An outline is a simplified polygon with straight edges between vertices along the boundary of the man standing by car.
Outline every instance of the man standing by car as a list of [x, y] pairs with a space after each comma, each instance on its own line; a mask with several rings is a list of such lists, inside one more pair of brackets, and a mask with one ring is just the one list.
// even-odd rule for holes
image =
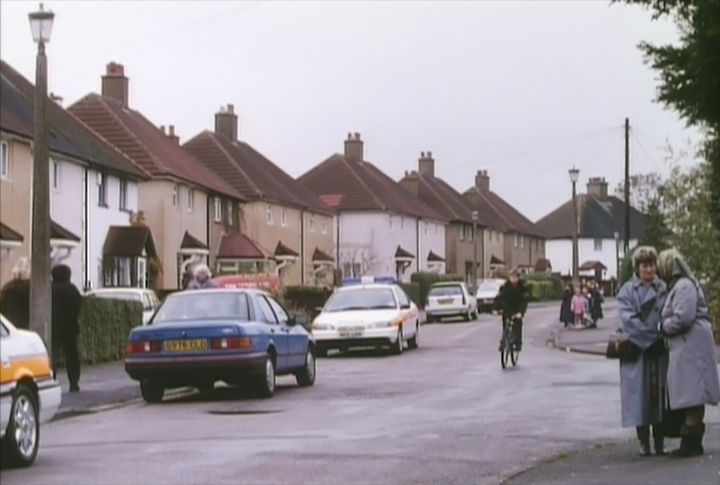
[[520, 277], [520, 273], [517, 269], [513, 269], [510, 273], [508, 280], [501, 288], [496, 301], [496, 309], [502, 312], [503, 323], [507, 319], [513, 319], [513, 327], [515, 344], [517, 350], [521, 350], [522, 346], [522, 319], [527, 309], [528, 303], [528, 298], [527, 289], [522, 281]]
[[79, 316], [82, 303], [82, 297], [79, 291], [71, 282], [71, 269], [66, 265], [57, 265], [52, 270], [52, 330], [53, 350], [52, 355], [55, 370], [59, 364], [58, 354], [61, 349], [63, 354], [68, 378], [70, 385], [70, 392], [79, 392], [80, 362], [77, 342], [79, 331]]

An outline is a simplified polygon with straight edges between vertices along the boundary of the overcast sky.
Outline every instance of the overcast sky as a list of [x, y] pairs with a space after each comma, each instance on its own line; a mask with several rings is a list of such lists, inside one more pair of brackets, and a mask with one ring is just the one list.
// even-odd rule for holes
[[[571, 191], [567, 170], [575, 164], [581, 171], [581, 192], [589, 176], [605, 176], [613, 186], [622, 179], [624, 155], [622, 125], [628, 116], [633, 127], [632, 172], [667, 171], [661, 148], [666, 139], [679, 148], [688, 137], [696, 138], [675, 113], [655, 103], [656, 74], [645, 64], [636, 46], [639, 41], [675, 42], [678, 34], [671, 21], [653, 21], [645, 9], [601, 1], [353, 2], [249, 2], [47, 1], [44, 6], [57, 14], [49, 47], [49, 90], [63, 97], [67, 107], [89, 92], [100, 92], [100, 78], [110, 60], [123, 64], [130, 81], [130, 105], [158, 125], [174, 124], [182, 142], [213, 125], [213, 117], [221, 105], [233, 102], [240, 117], [240, 138], [254, 147], [295, 177], [339, 151], [348, 132], [361, 132], [367, 158], [396, 180], [407, 170], [416, 169], [420, 151], [431, 150], [436, 160], [436, 174], [462, 192], [471, 186], [477, 169], [489, 170], [492, 189], [535, 221], [568, 199]], [[35, 51], [27, 16], [38, 3], [1, 0], [0, 5], [0, 56], [34, 82]]]

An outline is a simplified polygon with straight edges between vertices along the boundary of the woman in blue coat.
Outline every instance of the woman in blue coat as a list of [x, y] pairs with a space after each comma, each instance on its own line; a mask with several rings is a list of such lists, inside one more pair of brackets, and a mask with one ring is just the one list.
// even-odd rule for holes
[[653, 247], [638, 247], [633, 254], [635, 277], [623, 285], [617, 296], [620, 311], [621, 329], [628, 341], [624, 345], [637, 347], [637, 358], [631, 361], [621, 360], [620, 367], [622, 414], [622, 426], [627, 427], [636, 426], [637, 436], [641, 445], [640, 454], [646, 456], [651, 454], [650, 444], [651, 426], [656, 454], [664, 454], [664, 440], [659, 426], [662, 421], [663, 405], [666, 388], [667, 354], [664, 348], [663, 339], [658, 329], [661, 317], [661, 311], [666, 292], [666, 284], [656, 276], [657, 262], [657, 253]]

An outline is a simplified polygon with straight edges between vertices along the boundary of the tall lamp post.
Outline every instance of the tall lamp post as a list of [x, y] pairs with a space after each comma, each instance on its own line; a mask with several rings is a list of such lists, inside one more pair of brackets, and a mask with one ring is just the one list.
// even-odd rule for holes
[[38, 333], [44, 341], [50, 354], [52, 352], [51, 319], [50, 242], [50, 206], [47, 114], [46, 110], [47, 92], [47, 59], [45, 53], [45, 44], [49, 42], [53, 24], [54, 14], [50, 11], [45, 11], [41, 2], [39, 11], [28, 14], [33, 38], [38, 45], [36, 61], [36, 76], [34, 118], [32, 231], [31, 250], [30, 328]]
[[572, 279], [573, 285], [576, 289], [579, 284], [579, 271], [578, 228], [578, 215], [576, 191], [576, 184], [579, 178], [579, 170], [574, 167], [568, 171], [571, 183], [572, 181], [572, 196], [573, 214], [572, 237]]
[[473, 245], [474, 243], [473, 252], [473, 273], [472, 287], [475, 291], [477, 286], [478, 272], [477, 258], [478, 252], [477, 222], [479, 218], [479, 214], [477, 210], [472, 210], [473, 230]]

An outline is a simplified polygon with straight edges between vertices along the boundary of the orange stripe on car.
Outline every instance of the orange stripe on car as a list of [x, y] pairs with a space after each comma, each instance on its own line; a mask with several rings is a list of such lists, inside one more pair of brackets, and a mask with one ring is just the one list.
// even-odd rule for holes
[[4, 361], [0, 367], [0, 385], [16, 382], [27, 376], [35, 380], [52, 375], [51, 367], [47, 356], [43, 354], [38, 354], [33, 356], [10, 357], [9, 362]]

